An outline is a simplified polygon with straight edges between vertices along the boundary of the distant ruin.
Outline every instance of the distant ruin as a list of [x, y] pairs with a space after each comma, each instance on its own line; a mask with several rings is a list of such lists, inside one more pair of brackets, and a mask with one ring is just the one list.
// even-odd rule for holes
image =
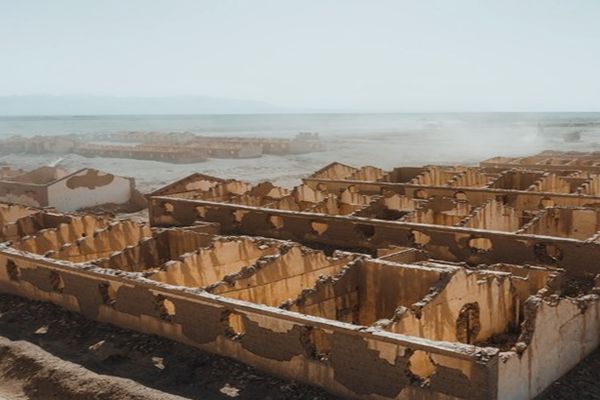
[[[0, 246], [0, 291], [55, 303], [93, 319], [162, 336], [245, 362], [265, 371], [317, 385], [343, 397], [361, 399], [532, 399], [600, 345], [600, 235], [598, 174], [579, 168], [545, 168], [546, 163], [523, 164], [502, 159], [510, 168], [485, 162], [479, 167], [449, 166], [398, 167], [388, 172], [372, 166], [358, 168], [334, 162], [304, 179], [303, 185], [290, 189], [264, 182], [257, 185], [195, 173], [149, 194], [149, 224], [89, 215], [67, 215], [8, 204], [0, 205], [3, 242]], [[560, 155], [575, 160], [583, 154]]]
[[189, 133], [134, 132], [120, 132], [104, 135], [90, 135], [42, 136], [30, 138], [12, 137], [0, 142], [0, 154], [26, 153], [37, 154], [77, 154], [87, 157], [102, 157], [147, 160], [181, 164], [203, 162], [210, 158], [255, 158], [267, 154], [279, 155], [300, 154], [322, 151], [324, 147], [317, 133], [301, 133], [292, 138], [219, 137], [215, 136], [200, 136]]

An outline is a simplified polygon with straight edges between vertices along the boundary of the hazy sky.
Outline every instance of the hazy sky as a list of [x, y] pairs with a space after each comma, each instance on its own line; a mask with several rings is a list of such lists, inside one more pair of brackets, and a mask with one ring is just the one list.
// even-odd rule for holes
[[539, 0], [410, 1], [290, 0], [203, 1], [63, 0], [0, 0], [0, 95], [29, 94], [81, 94], [135, 96], [197, 95], [259, 100], [280, 106], [379, 111], [600, 111], [600, 0], [543, 1]]

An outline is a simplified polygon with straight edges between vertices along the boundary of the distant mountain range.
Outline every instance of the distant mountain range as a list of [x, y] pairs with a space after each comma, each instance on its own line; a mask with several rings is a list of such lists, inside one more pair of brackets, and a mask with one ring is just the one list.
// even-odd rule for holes
[[40, 95], [24, 95], [22, 96], [0, 96], [0, 116], [49, 115], [125, 115], [148, 114], [233, 114], [256, 113], [276, 113], [285, 112], [285, 109], [266, 103], [257, 101], [197, 96], [149, 97], [123, 97], [78, 95], [62, 96]]

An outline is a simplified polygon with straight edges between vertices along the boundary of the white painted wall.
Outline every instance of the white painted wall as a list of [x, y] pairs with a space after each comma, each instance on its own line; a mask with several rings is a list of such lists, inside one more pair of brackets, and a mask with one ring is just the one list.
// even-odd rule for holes
[[[103, 204], [110, 203], [120, 204], [128, 202], [131, 196], [130, 180], [116, 175], [113, 180], [109, 185], [95, 187], [93, 190], [86, 187], [79, 187], [75, 189], [71, 189], [66, 185], [67, 179], [56, 182], [48, 187], [48, 198], [49, 206], [53, 207], [62, 212], [74, 211], [86, 207], [90, 207]], [[88, 170], [84, 170], [74, 176], [81, 175], [85, 175]]]
[[538, 395], [554, 381], [566, 373], [600, 345], [600, 300], [592, 300], [584, 314], [573, 301], [562, 299], [558, 305], [552, 305], [544, 302], [540, 305], [535, 323], [534, 335], [529, 346], [520, 357], [514, 352], [505, 352], [499, 361], [498, 399], [522, 400], [531, 399]]

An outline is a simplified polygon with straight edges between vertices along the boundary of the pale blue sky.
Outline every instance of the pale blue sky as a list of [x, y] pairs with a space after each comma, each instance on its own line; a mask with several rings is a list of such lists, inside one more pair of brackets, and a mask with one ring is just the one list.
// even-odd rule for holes
[[483, 0], [412, 1], [288, 0], [207, 1], [95, 0], [0, 0], [0, 96], [19, 94], [80, 94], [134, 96], [198, 95], [258, 100], [289, 107], [378, 111], [599, 111], [600, 103], [600, 0], [533, 1]]

